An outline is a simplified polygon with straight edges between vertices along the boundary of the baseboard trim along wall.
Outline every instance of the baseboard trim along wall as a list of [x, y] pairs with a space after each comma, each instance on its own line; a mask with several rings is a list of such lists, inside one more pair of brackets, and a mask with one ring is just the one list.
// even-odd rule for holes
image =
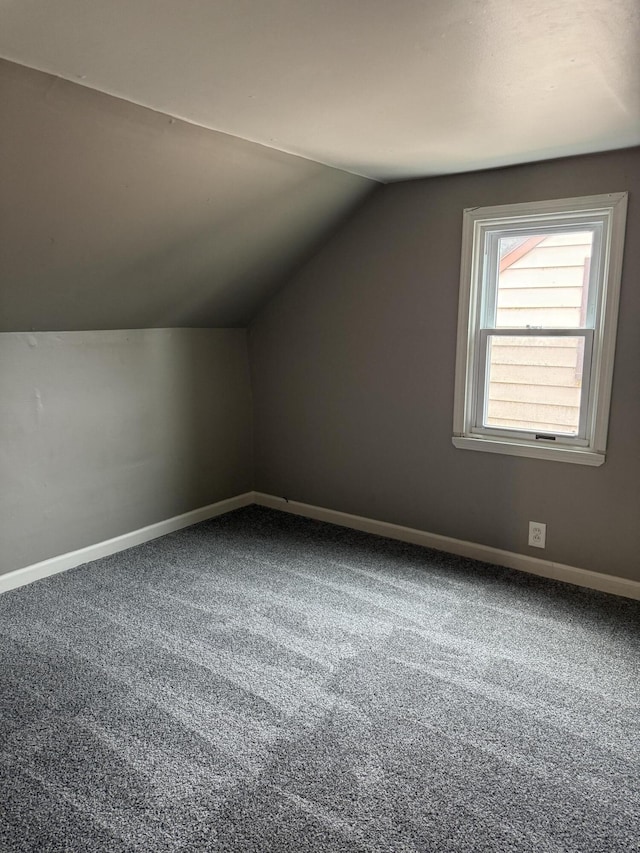
[[175, 531], [245, 506], [254, 503], [254, 492], [247, 492], [144, 527], [116, 537], [12, 571], [0, 576], [0, 594], [7, 591], [46, 577], [149, 541]]
[[260, 505], [381, 536], [503, 566], [603, 592], [640, 600], [640, 582], [583, 569], [496, 548], [427, 532], [420, 530], [277, 497], [255, 491], [254, 502]]
[[254, 503], [263, 506], [365, 532], [503, 566], [607, 593], [640, 600], [640, 582], [587, 570], [403, 526], [290, 500], [259, 492], [247, 492], [240, 495], [226, 499], [96, 544], [0, 575], [0, 594], [34, 581], [118, 552], [208, 519]]

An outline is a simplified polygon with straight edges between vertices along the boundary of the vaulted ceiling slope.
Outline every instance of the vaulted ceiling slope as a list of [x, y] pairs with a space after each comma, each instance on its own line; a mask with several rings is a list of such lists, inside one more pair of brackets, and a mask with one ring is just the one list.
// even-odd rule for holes
[[0, 223], [0, 331], [101, 329], [114, 328], [244, 326], [291, 269], [295, 268], [377, 183], [272, 149], [186, 123], [44, 73], [0, 60]]
[[150, 0], [3, 0], [0, 31], [0, 56], [211, 128], [351, 171], [384, 180], [458, 172], [630, 146], [640, 143], [640, 3], [636, 0], [274, 0], [191, 0], [173, 3]]

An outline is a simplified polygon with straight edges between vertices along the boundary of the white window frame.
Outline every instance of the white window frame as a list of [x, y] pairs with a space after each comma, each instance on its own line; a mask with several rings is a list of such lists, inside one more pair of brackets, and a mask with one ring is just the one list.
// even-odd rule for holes
[[[603, 195], [470, 209], [464, 210], [455, 384], [453, 444], [459, 448], [597, 466], [605, 462], [626, 220], [627, 193], [613, 193]], [[483, 425], [487, 394], [485, 376], [489, 336], [581, 336], [585, 340], [580, 421], [577, 435], [545, 434]], [[594, 229], [594, 243], [590, 273], [587, 318], [583, 328], [495, 328], [496, 247], [499, 236], [521, 232], [526, 235], [582, 228]]]

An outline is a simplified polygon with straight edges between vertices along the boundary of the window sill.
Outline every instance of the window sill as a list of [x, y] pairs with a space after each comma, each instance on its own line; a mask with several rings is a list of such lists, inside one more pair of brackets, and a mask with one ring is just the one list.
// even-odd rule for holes
[[596, 467], [602, 465], [605, 461], [605, 454], [582, 448], [554, 447], [537, 445], [515, 441], [482, 437], [454, 436], [452, 440], [455, 447], [462, 449], [479, 451], [540, 459], [552, 461], [565, 462]]

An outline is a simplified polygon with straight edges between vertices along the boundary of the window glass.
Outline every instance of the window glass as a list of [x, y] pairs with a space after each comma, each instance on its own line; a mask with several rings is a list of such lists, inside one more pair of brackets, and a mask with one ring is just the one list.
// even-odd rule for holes
[[484, 425], [517, 430], [574, 435], [579, 433], [582, 390], [582, 373], [584, 354], [584, 337], [545, 337], [489, 336], [487, 381], [488, 391]]
[[535, 234], [520, 238], [504, 237], [498, 239], [497, 310], [495, 327], [500, 328], [577, 328], [584, 327], [587, 316], [588, 293], [593, 240], [593, 231], [566, 231], [553, 234]]

